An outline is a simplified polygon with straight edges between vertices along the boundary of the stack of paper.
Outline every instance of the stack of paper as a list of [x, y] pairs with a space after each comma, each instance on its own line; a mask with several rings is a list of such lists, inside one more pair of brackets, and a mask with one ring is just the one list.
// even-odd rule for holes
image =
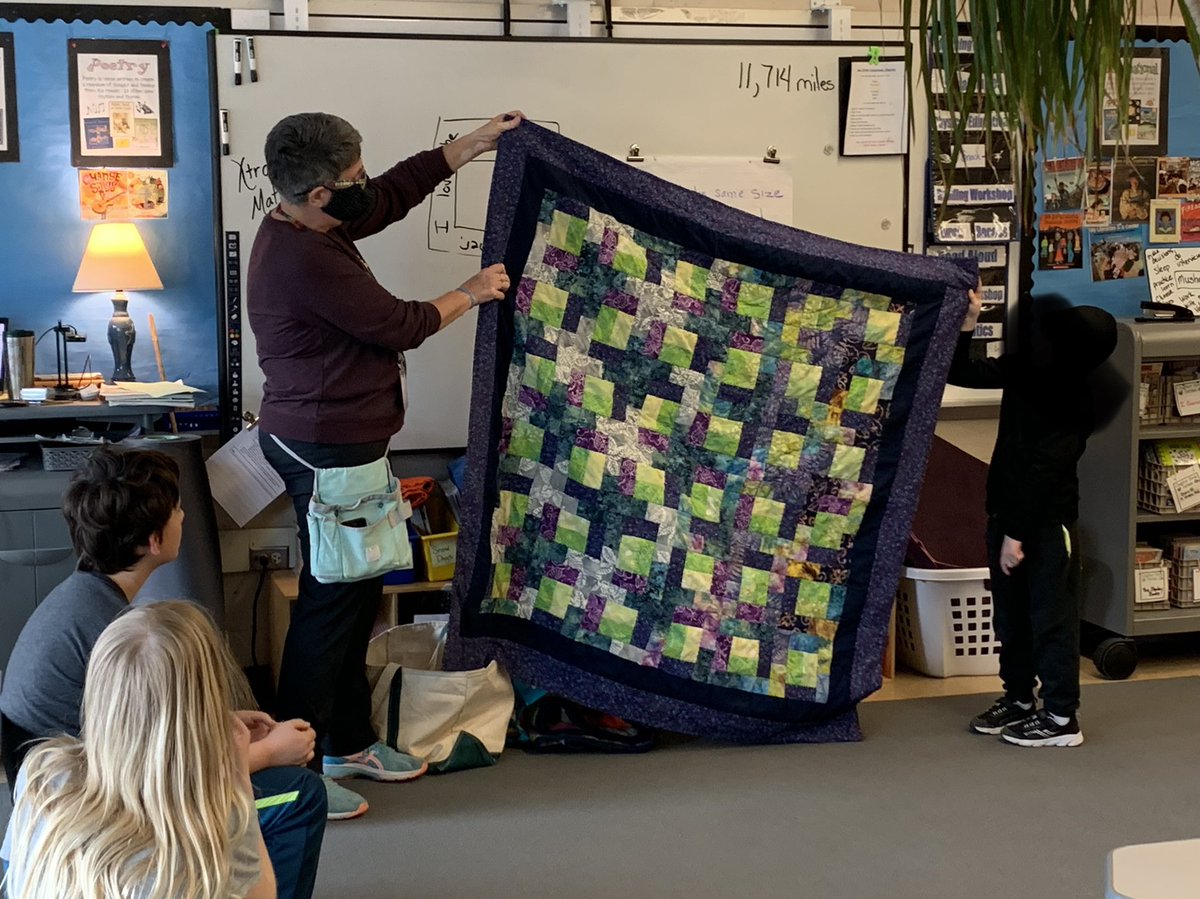
[[153, 382], [117, 382], [100, 386], [100, 395], [111, 406], [149, 406], [166, 405], [180, 407], [194, 407], [196, 394], [204, 391], [186, 385], [180, 380]]

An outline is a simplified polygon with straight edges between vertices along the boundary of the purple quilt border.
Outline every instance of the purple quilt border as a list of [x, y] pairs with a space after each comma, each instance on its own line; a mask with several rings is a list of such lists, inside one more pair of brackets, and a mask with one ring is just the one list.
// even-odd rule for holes
[[[894, 595], [932, 439], [942, 391], [967, 303], [966, 291], [976, 284], [975, 268], [955, 261], [858, 246], [775, 223], [729, 208], [529, 122], [502, 137], [493, 176], [482, 262], [485, 266], [504, 259], [527, 162], [538, 159], [571, 173], [587, 173], [587, 180], [604, 189], [688, 220], [702, 220], [715, 230], [736, 233], [748, 241], [810, 257], [823, 264], [842, 263], [943, 286], [944, 294], [939, 315], [922, 363], [892, 487], [881, 521], [869, 590], [856, 631], [849, 687], [853, 704], [881, 686], [881, 661]], [[494, 451], [491, 422], [496, 390], [494, 334], [499, 322], [498, 303], [481, 307], [477, 329], [468, 453], [447, 662], [455, 668], [479, 667], [496, 658], [513, 675], [545, 689], [632, 720], [716, 739], [751, 742], [832, 742], [862, 739], [855, 708], [841, 709], [822, 722], [783, 722], [733, 714], [644, 691], [594, 675], [527, 646], [494, 637], [462, 637], [460, 613], [468, 592], [482, 527], [486, 527], [490, 510], [482, 509], [488, 456]]]

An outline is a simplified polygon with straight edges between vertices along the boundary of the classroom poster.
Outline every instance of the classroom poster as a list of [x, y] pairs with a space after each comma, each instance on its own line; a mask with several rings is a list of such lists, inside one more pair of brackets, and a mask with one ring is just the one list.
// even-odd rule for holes
[[1085, 190], [1085, 166], [1083, 157], [1046, 159], [1043, 165], [1044, 206], [1047, 212], [1082, 210]]
[[1143, 226], [1125, 227], [1111, 226], [1107, 228], [1090, 229], [1089, 257], [1093, 282], [1111, 281], [1145, 276], [1146, 240]]
[[168, 171], [164, 170], [83, 169], [79, 171], [80, 208], [82, 221], [116, 221], [166, 218], [168, 213]]
[[1157, 154], [1166, 152], [1167, 136], [1168, 82], [1168, 52], [1160, 49], [1136, 48], [1133, 52], [1130, 75], [1127, 105], [1122, 118], [1114, 72], [1108, 75], [1102, 104], [1100, 145], [1115, 151], [1118, 145]]
[[73, 139], [72, 160], [74, 165], [139, 162], [163, 166], [172, 165], [171, 112], [168, 48], [166, 42], [142, 41], [68, 40], [69, 81]]
[[1177, 243], [1181, 241], [1180, 218], [1180, 199], [1157, 199], [1150, 202], [1150, 209], [1151, 223], [1149, 239], [1150, 243]]
[[1196, 313], [1200, 313], [1200, 249], [1171, 248], [1167, 249], [1150, 249], [1147, 254], [1149, 286], [1152, 299], [1156, 302], [1173, 304], [1185, 307]]
[[1089, 165], [1086, 180], [1084, 222], [1085, 226], [1107, 225], [1111, 223], [1112, 191], [1112, 164], [1110, 160], [1097, 160]]
[[1158, 163], [1156, 196], [1160, 199], [1177, 198], [1200, 198], [1200, 160], [1187, 157], [1159, 157]]
[[1157, 159], [1153, 157], [1125, 157], [1113, 160], [1113, 189], [1112, 224], [1143, 224], [1150, 220], [1150, 202], [1154, 197], [1157, 167]]
[[1083, 268], [1083, 214], [1076, 212], [1060, 213], [1044, 213], [1039, 218], [1038, 253], [1038, 270], [1055, 270], [1078, 269]]
[[1180, 240], [1184, 243], [1200, 243], [1200, 199], [1194, 200], [1190, 199], [1181, 201], [1180, 214]]
[[979, 274], [982, 285], [982, 309], [974, 334], [973, 357], [982, 356], [993, 358], [1002, 354], [1007, 310], [1008, 288], [1008, 267], [1007, 244], [993, 245], [952, 246], [932, 245], [926, 248], [926, 255], [942, 258], [974, 259], [979, 267]]

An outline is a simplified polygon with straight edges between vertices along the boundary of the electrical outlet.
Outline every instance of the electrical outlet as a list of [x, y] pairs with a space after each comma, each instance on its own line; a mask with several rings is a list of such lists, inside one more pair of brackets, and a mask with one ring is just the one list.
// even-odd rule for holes
[[264, 566], [269, 570], [286, 570], [291, 568], [289, 546], [277, 546], [249, 547], [249, 571], [260, 571]]

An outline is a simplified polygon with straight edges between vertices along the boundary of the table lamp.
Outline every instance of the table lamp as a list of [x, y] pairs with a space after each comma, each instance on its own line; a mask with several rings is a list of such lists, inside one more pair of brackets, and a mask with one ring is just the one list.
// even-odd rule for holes
[[130, 361], [136, 334], [134, 323], [128, 313], [125, 289], [140, 290], [162, 289], [163, 285], [135, 225], [127, 222], [102, 222], [93, 227], [73, 288], [73, 292], [115, 291], [112, 297], [114, 310], [107, 331], [114, 358], [113, 382], [134, 380]]

